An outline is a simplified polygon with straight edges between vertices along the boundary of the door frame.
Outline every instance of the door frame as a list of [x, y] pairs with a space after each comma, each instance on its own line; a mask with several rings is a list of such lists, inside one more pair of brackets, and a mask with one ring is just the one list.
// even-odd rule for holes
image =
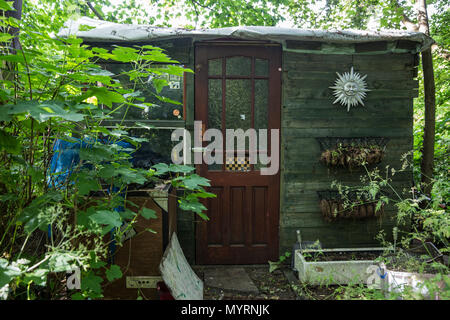
[[[278, 259], [280, 231], [279, 225], [281, 196], [280, 192], [281, 174], [281, 101], [282, 80], [281, 82], [282, 50], [281, 45], [272, 43], [241, 41], [231, 40], [225, 41], [197, 42], [194, 46], [194, 64], [195, 68], [194, 81], [195, 99], [194, 108], [195, 120], [202, 119], [207, 119], [208, 112], [207, 108], [208, 90], [208, 76], [207, 72], [200, 72], [203, 67], [202, 63], [208, 60], [208, 55], [207, 50], [198, 49], [206, 47], [216, 50], [222, 48], [236, 48], [236, 55], [247, 56], [255, 56], [255, 51], [262, 48], [267, 48], [268, 50], [260, 50], [256, 56], [263, 58], [266, 57], [269, 61], [269, 79], [278, 85], [269, 87], [272, 90], [268, 96], [268, 129], [279, 129], [279, 164], [280, 166], [276, 175], [271, 176], [269, 185], [271, 186], [268, 196], [274, 205], [275, 212], [270, 212], [269, 219], [269, 223], [274, 227], [269, 229], [270, 234], [267, 236], [271, 242], [267, 259], [257, 263], [267, 263], [268, 259], [274, 260]], [[206, 236], [206, 224], [200, 217], [196, 216], [195, 230], [196, 238], [196, 247], [195, 251], [196, 263], [202, 264], [204, 255], [202, 241], [206, 244], [206, 239], [200, 238]], [[196, 168], [197, 173], [202, 176], [208, 176], [207, 165], [197, 163]], [[245, 172], [247, 179], [252, 179], [252, 176], [260, 175], [258, 171]], [[202, 108], [196, 107], [200, 105], [204, 106]], [[202, 202], [206, 207], [206, 201]], [[204, 102], [199, 102], [202, 98]], [[237, 175], [234, 179], [239, 179]], [[205, 228], [202, 234], [202, 228]]]

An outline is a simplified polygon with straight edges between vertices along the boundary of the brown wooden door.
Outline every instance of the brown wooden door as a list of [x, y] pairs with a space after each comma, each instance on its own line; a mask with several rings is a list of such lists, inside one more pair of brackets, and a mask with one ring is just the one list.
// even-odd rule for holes
[[[260, 175], [259, 164], [248, 165], [248, 157], [249, 151], [247, 142], [245, 158], [227, 158], [223, 152], [224, 164], [196, 165], [199, 174], [211, 180], [210, 192], [216, 193], [217, 197], [203, 202], [208, 209], [207, 214], [211, 220], [205, 222], [198, 218], [197, 231], [197, 264], [249, 264], [266, 263], [270, 259], [276, 259], [278, 255], [279, 203], [279, 169], [276, 175]], [[195, 117], [204, 123], [206, 128], [216, 128], [222, 130], [225, 150], [225, 129], [280, 129], [281, 54], [278, 46], [209, 45], [196, 46], [195, 103]], [[210, 143], [204, 142], [203, 147]]]

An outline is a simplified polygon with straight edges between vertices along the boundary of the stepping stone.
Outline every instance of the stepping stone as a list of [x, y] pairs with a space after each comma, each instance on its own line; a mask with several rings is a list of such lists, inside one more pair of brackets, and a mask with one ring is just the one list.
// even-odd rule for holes
[[235, 291], [258, 294], [259, 292], [257, 288], [246, 272], [242, 267], [219, 266], [217, 267], [208, 267], [204, 269], [204, 277], [205, 285], [214, 288], [219, 288], [219, 289]]

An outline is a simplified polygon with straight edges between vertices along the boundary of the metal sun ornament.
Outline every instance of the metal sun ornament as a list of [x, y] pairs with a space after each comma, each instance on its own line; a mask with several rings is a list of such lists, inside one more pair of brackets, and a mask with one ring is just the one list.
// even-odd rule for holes
[[366, 92], [371, 91], [366, 88], [366, 83], [364, 80], [368, 75], [361, 76], [360, 74], [353, 71], [353, 67], [351, 67], [350, 73], [346, 72], [341, 75], [336, 72], [338, 76], [335, 82], [335, 85], [329, 88], [334, 89], [333, 95], [337, 98], [333, 103], [334, 104], [338, 102], [347, 107], [347, 111], [349, 111], [351, 107], [356, 106], [360, 103], [364, 106], [363, 100], [366, 96]]

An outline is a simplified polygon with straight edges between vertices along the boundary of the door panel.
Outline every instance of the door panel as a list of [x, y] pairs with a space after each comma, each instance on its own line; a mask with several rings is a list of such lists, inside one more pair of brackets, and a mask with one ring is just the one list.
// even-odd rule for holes
[[[260, 164], [249, 164], [250, 152], [247, 138], [243, 154], [226, 154], [226, 150], [217, 156], [222, 158], [224, 164], [197, 165], [197, 172], [212, 181], [209, 191], [216, 194], [217, 198], [204, 201], [210, 220], [206, 222], [199, 219], [197, 226], [197, 264], [233, 264], [266, 263], [270, 259], [276, 259], [278, 255], [279, 183], [279, 174], [267, 176], [260, 174]], [[206, 124], [205, 128], [214, 128], [222, 130], [225, 144], [225, 129], [280, 129], [281, 78], [280, 74], [281, 60], [280, 48], [276, 46], [231, 46], [198, 45], [196, 50], [195, 103], [196, 103], [195, 118]], [[268, 147], [270, 151], [270, 134]], [[204, 142], [204, 147], [210, 142]]]

